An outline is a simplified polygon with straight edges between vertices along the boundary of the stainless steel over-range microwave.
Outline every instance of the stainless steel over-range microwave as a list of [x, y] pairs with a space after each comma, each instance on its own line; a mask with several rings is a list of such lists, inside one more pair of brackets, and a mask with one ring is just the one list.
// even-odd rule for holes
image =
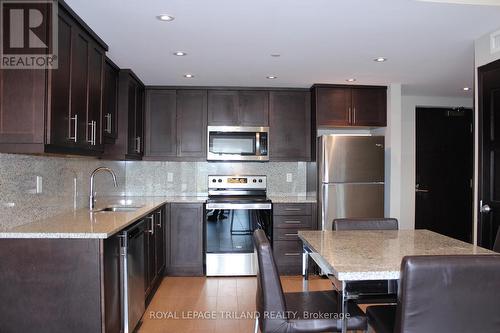
[[207, 155], [207, 160], [218, 161], [269, 161], [269, 127], [252, 127], [230, 126], [208, 126]]

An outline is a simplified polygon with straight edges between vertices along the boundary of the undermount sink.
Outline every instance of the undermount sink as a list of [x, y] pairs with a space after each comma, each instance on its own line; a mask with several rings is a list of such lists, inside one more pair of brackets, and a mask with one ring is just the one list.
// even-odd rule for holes
[[98, 212], [131, 212], [135, 211], [140, 208], [142, 207], [140, 206], [109, 206], [111, 207], [106, 207], [97, 211]]

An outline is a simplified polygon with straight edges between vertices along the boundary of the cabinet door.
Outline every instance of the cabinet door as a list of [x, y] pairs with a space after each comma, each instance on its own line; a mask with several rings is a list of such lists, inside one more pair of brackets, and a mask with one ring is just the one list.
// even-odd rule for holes
[[76, 140], [78, 145], [86, 147], [88, 144], [89, 123], [87, 120], [88, 98], [89, 61], [90, 42], [89, 37], [80, 30], [73, 26], [72, 33], [73, 31], [71, 54], [71, 109], [72, 117], [77, 117], [77, 131]]
[[208, 92], [208, 125], [225, 126], [238, 126], [238, 91], [224, 91], [214, 90]]
[[146, 234], [144, 246], [145, 246], [145, 270], [146, 274], [145, 275], [144, 285], [145, 295], [147, 299], [153, 287], [154, 283], [156, 279], [156, 270], [155, 247], [156, 249], [155, 240], [155, 234], [154, 236], [155, 228], [155, 223], [154, 214], [146, 218]]
[[75, 131], [76, 125], [70, 104], [71, 70], [71, 50], [72, 28], [70, 19], [59, 10], [58, 25], [58, 68], [50, 71], [51, 80], [50, 121], [50, 136], [49, 143], [55, 145], [68, 145], [70, 142], [75, 143]]
[[89, 87], [87, 120], [89, 128], [88, 131], [87, 140], [91, 149], [99, 151], [103, 151], [102, 138], [102, 131], [101, 127], [102, 121], [102, 102], [103, 80], [104, 52], [105, 51], [95, 45], [90, 44], [91, 47], [89, 51]]
[[158, 279], [163, 275], [163, 271], [165, 267], [165, 209], [163, 208], [155, 212], [155, 234], [154, 232], [155, 238], [155, 274]]
[[269, 92], [265, 91], [239, 91], [239, 125], [244, 126], [268, 126], [269, 122]]
[[138, 85], [136, 91], [136, 95], [135, 118], [135, 129], [136, 137], [138, 141], [137, 146], [138, 144], [138, 151], [137, 155], [142, 157], [144, 150], [144, 99], [145, 91], [143, 85]]
[[104, 322], [105, 332], [110, 333], [120, 333], [122, 320], [121, 321], [120, 300], [121, 296], [120, 269], [120, 249], [121, 247], [119, 234], [103, 240], [103, 253], [104, 297]]
[[385, 87], [381, 88], [352, 88], [352, 103], [353, 107], [352, 112], [352, 121], [354, 126], [386, 126], [387, 100], [387, 91]]
[[118, 96], [118, 69], [114, 65], [107, 61], [104, 63], [104, 77], [103, 100], [103, 120], [102, 124], [104, 140], [112, 144], [117, 137], [117, 118]]
[[178, 147], [177, 155], [180, 157], [194, 157], [202, 159], [206, 159], [207, 121], [207, 92], [204, 90], [179, 90], [177, 93], [177, 125]]
[[137, 101], [136, 101], [138, 85], [134, 80], [130, 79], [129, 78], [128, 83], [127, 103], [128, 117], [128, 136], [127, 134], [128, 142], [128, 155], [136, 155], [140, 153], [140, 144], [136, 135], [136, 105]]
[[166, 156], [176, 156], [177, 152], [176, 131], [176, 90], [148, 90], [146, 94], [146, 156], [155, 156], [159, 157]]
[[311, 159], [310, 152], [310, 92], [278, 91], [271, 91], [270, 96], [270, 160], [277, 160], [307, 161]]
[[319, 87], [315, 89], [315, 104], [316, 120], [317, 126], [349, 126], [351, 123], [351, 88], [333, 88]]
[[203, 241], [202, 237], [203, 229], [203, 208], [202, 204], [174, 204], [171, 204], [170, 233], [170, 263], [168, 271], [168, 275], [184, 276], [188, 276], [192, 275], [199, 276], [203, 275]]

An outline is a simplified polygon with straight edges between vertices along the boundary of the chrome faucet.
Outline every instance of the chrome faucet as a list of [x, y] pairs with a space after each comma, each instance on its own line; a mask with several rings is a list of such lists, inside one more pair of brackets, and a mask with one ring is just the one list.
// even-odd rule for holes
[[107, 167], [98, 167], [91, 173], [90, 180], [90, 197], [89, 204], [90, 210], [93, 210], [95, 206], [96, 200], [96, 194], [94, 191], [94, 177], [97, 173], [101, 171], [105, 171], [111, 174], [113, 179], [114, 184], [114, 188], [115, 187], [119, 186], [117, 184], [116, 176], [112, 169], [111, 169]]

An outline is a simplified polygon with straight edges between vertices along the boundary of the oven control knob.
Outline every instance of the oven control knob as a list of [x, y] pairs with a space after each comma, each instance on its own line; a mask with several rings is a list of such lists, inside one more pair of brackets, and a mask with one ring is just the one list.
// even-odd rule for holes
[[222, 179], [218, 179], [218, 182], [221, 183], [222, 181]]
[[253, 183], [256, 183], [258, 181], [255, 179], [253, 179]]
[[262, 183], [262, 179], [259, 179], [259, 183]]
[[216, 181], [216, 179], [213, 179], [212, 182], [215, 183]]

